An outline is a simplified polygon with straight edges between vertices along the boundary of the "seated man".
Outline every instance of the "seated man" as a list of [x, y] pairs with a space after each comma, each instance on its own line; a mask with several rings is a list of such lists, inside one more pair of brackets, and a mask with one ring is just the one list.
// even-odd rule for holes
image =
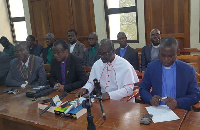
[[139, 71], [139, 65], [138, 52], [134, 49], [130, 47], [127, 43], [127, 38], [125, 33], [123, 32], [119, 32], [117, 36], [117, 39], [120, 45], [120, 47], [116, 49], [115, 53], [120, 56], [127, 60], [134, 68], [134, 69]]
[[16, 44], [15, 49], [15, 56], [18, 57], [11, 61], [10, 66], [10, 70], [6, 79], [6, 85], [9, 86], [19, 86], [24, 87], [27, 85], [36, 85], [34, 86], [46, 85], [46, 73], [44, 69], [44, 67], [43, 60], [39, 57], [33, 55], [29, 55], [29, 50], [27, 42], [21, 42], [18, 44]]
[[88, 41], [90, 46], [85, 52], [83, 58], [83, 66], [92, 67], [95, 62], [100, 58], [98, 52], [99, 48], [98, 39], [98, 35], [94, 32], [93, 32], [89, 34]]
[[50, 85], [59, 91], [63, 91], [70, 92], [83, 86], [87, 81], [87, 75], [79, 59], [79, 58], [76, 57], [69, 53], [69, 45], [63, 40], [56, 40], [58, 41], [54, 42], [53, 47], [54, 59], [53, 57], [51, 67], [50, 74], [51, 72], [50, 79]]
[[14, 56], [14, 45], [10, 43], [8, 39], [6, 37], [2, 36], [0, 40], [0, 42], [4, 48], [3, 51], [3, 52], [7, 53], [10, 57], [12, 59], [16, 58]]
[[0, 52], [0, 85], [5, 85], [5, 81], [10, 68], [10, 63], [11, 59], [8, 54], [4, 53], [5, 52]]
[[47, 33], [45, 38], [46, 40], [47, 47], [43, 49], [42, 55], [43, 61], [44, 59], [44, 64], [48, 64], [51, 65], [51, 63], [53, 56], [53, 51], [52, 46], [53, 48], [53, 43], [55, 42], [55, 38], [54, 34], [50, 33]]
[[104, 39], [100, 42], [99, 53], [99, 54], [101, 58], [93, 64], [89, 79], [85, 86], [80, 90], [77, 92], [76, 96], [81, 96], [85, 94], [88, 94], [92, 92], [94, 88], [94, 85], [93, 80], [96, 79], [100, 82], [102, 97], [103, 100], [109, 99], [120, 100], [124, 97], [130, 96], [133, 92], [134, 84], [138, 82], [139, 81], [135, 71], [132, 65], [126, 60], [116, 55], [115, 54], [114, 44], [108, 39]]
[[70, 53], [71, 53], [75, 56], [79, 57], [81, 60], [83, 57], [84, 53], [86, 49], [85, 45], [79, 41], [77, 39], [77, 32], [74, 30], [69, 30], [68, 33], [68, 39], [70, 43]]
[[27, 39], [26, 37], [26, 42], [28, 43], [29, 47], [29, 54], [36, 55], [34, 56], [39, 56], [39, 58], [42, 52], [43, 48], [41, 45], [39, 45], [35, 44], [35, 37], [31, 35], [28, 35]]
[[[175, 38], [171, 37], [166, 37], [161, 40], [161, 41], [159, 49], [160, 53], [159, 60], [149, 63], [145, 72], [145, 74], [141, 83], [140, 88], [140, 95], [142, 99], [143, 99], [145, 103], [150, 104], [154, 106], [158, 106], [160, 104], [165, 104], [171, 109], [179, 108], [182, 109], [190, 110], [190, 106], [195, 104], [196, 103], [200, 100], [200, 93], [196, 79], [196, 73], [193, 67], [186, 63], [178, 60], [176, 58], [178, 46], [178, 44]], [[162, 97], [166, 97], [165, 96], [169, 97], [162, 101]], [[152, 88], [152, 92], [150, 94], [150, 92], [151, 87]]]
[[145, 71], [145, 70], [147, 66], [151, 61], [155, 61], [155, 60], [159, 59], [159, 46], [161, 38], [160, 33], [161, 32], [157, 29], [153, 29], [150, 34], [150, 39], [151, 37], [152, 44], [149, 44], [145, 46], [142, 48], [141, 63], [141, 70], [144, 71]]

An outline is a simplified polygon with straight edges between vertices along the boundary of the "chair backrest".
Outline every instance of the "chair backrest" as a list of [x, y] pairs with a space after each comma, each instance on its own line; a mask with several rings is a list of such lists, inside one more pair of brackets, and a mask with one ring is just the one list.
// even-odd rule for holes
[[50, 73], [51, 65], [45, 64], [44, 65], [44, 70], [45, 68], [47, 78], [50, 77]]
[[196, 48], [184, 48], [180, 50], [179, 51], [180, 55], [200, 55], [200, 50], [199, 50]]
[[141, 83], [144, 76], [145, 71], [144, 73], [144, 71], [140, 72], [137, 70], [136, 69], [136, 73], [139, 79], [139, 82], [137, 83]]
[[200, 55], [180, 55], [176, 57], [178, 59], [187, 63], [191, 65], [195, 68], [196, 72], [200, 73]]
[[90, 67], [84, 66], [84, 68], [89, 78], [90, 72], [92, 67]]
[[139, 68], [141, 71], [141, 60], [142, 48], [136, 48], [136, 50], [138, 53], [139, 64]]

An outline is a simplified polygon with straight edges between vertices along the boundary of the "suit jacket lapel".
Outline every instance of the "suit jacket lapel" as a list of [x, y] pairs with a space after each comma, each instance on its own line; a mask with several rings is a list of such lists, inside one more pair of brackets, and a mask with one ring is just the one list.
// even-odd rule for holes
[[72, 53], [74, 56], [77, 52], [79, 47], [79, 42], [77, 41]]
[[125, 53], [123, 58], [125, 59], [129, 59], [128, 58], [130, 54], [131, 49], [129, 45], [128, 44], [127, 49]]
[[67, 62], [65, 68], [65, 84], [68, 84], [69, 75], [70, 71], [71, 61], [71, 55], [70, 53], [67, 59]]
[[162, 64], [160, 61], [158, 65], [157, 68], [158, 66], [157, 70], [160, 71], [155, 75], [157, 76], [158, 86], [161, 86], [159, 87], [158, 87], [158, 91], [160, 94], [161, 97], [162, 95]]

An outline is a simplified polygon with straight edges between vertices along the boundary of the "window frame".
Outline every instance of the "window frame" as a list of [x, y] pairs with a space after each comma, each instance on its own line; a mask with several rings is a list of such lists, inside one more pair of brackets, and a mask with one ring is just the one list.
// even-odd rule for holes
[[21, 41], [17, 41], [16, 38], [15, 30], [14, 26], [14, 22], [21, 22], [25, 21], [26, 23], [25, 19], [25, 15], [24, 17], [11, 17], [11, 13], [9, 0], [6, 0], [6, 4], [8, 15], [10, 22], [11, 31], [12, 37], [14, 43], [20, 42]]
[[118, 8], [109, 8], [108, 10], [107, 0], [104, 0], [104, 7], [105, 13], [106, 27], [107, 39], [108, 37], [111, 41], [112, 40], [113, 43], [119, 43], [117, 42], [119, 41], [110, 39], [110, 33], [109, 20], [108, 15], [115, 14], [128, 13], [135, 12], [136, 14], [136, 18], [137, 34], [137, 40], [127, 40], [127, 43], [139, 43], [139, 39], [138, 24], [138, 17], [137, 4], [137, 0], [135, 0], [135, 6], [126, 7]]

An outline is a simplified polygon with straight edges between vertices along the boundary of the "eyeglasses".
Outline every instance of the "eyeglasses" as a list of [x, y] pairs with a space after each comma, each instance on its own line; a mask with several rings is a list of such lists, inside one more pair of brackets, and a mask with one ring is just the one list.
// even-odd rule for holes
[[88, 38], [88, 40], [96, 40], [96, 38]]
[[101, 57], [104, 56], [102, 57], [107, 57], [109, 54], [111, 50], [107, 51], [109, 52], [100, 53], [99, 51], [99, 56]]
[[56, 51], [52, 53], [55, 55], [60, 55], [64, 52], [62, 51]]

